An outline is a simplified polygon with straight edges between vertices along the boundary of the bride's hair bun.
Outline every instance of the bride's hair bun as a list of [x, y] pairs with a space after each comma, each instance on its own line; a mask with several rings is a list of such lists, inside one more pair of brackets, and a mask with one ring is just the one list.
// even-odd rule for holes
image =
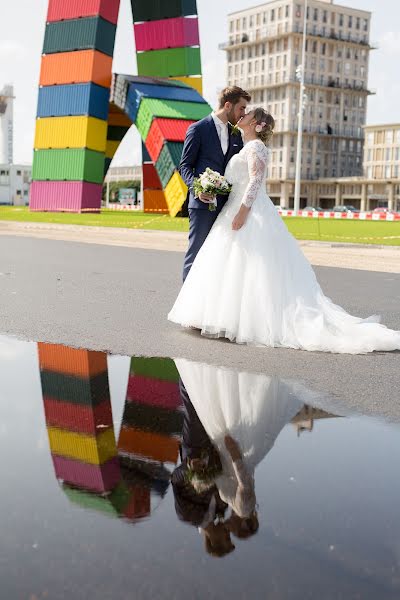
[[266, 145], [268, 144], [272, 136], [275, 125], [275, 121], [271, 114], [263, 108], [260, 107], [255, 109], [254, 114], [254, 118], [256, 121], [256, 132], [259, 139]]

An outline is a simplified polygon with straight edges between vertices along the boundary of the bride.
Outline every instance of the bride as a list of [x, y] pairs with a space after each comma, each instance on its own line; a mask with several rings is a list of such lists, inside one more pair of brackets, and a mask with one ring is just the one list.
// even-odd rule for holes
[[267, 146], [274, 128], [274, 118], [261, 107], [250, 112], [241, 120], [240, 127], [244, 134], [245, 146], [229, 163], [225, 175], [233, 185], [230, 196], [196, 258], [172, 309], [167, 319], [186, 327], [199, 328], [203, 336], [227, 338], [238, 343], [250, 343], [272, 347], [283, 347], [315, 351], [358, 354], [376, 351], [389, 351], [400, 349], [400, 331], [391, 330], [379, 323], [379, 315], [364, 319], [352, 316], [324, 295], [313, 270], [296, 241], [288, 231], [266, 191], [266, 168], [270, 151]]

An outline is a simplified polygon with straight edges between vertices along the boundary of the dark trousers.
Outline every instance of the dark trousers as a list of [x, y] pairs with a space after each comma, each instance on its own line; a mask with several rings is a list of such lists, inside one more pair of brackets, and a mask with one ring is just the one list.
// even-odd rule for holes
[[220, 211], [220, 210], [213, 211], [201, 209], [197, 209], [189, 208], [189, 246], [185, 258], [183, 272], [183, 280], [184, 282], [199, 251], [207, 237]]

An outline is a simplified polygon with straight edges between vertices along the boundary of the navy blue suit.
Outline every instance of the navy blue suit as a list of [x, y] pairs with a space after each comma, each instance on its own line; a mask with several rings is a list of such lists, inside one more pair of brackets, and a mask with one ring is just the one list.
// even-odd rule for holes
[[196, 198], [193, 191], [193, 180], [205, 171], [207, 166], [223, 175], [229, 160], [243, 148], [243, 143], [241, 135], [232, 135], [229, 125], [229, 144], [227, 154], [223, 154], [218, 133], [213, 119], [211, 115], [189, 126], [187, 132], [180, 164], [179, 171], [189, 190], [189, 201], [188, 205], [190, 226], [189, 235], [189, 246], [185, 257], [183, 275], [184, 281], [199, 251], [219, 214], [227, 200], [227, 196], [218, 196], [217, 201], [217, 211], [210, 211], [208, 205]]

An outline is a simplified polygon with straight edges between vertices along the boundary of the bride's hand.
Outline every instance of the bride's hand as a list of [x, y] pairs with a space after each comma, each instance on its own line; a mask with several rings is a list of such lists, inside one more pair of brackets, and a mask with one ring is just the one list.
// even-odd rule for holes
[[238, 212], [234, 218], [232, 224], [232, 229], [236, 231], [240, 229], [245, 223], [249, 212], [250, 212], [250, 208], [249, 208], [242, 204]]

